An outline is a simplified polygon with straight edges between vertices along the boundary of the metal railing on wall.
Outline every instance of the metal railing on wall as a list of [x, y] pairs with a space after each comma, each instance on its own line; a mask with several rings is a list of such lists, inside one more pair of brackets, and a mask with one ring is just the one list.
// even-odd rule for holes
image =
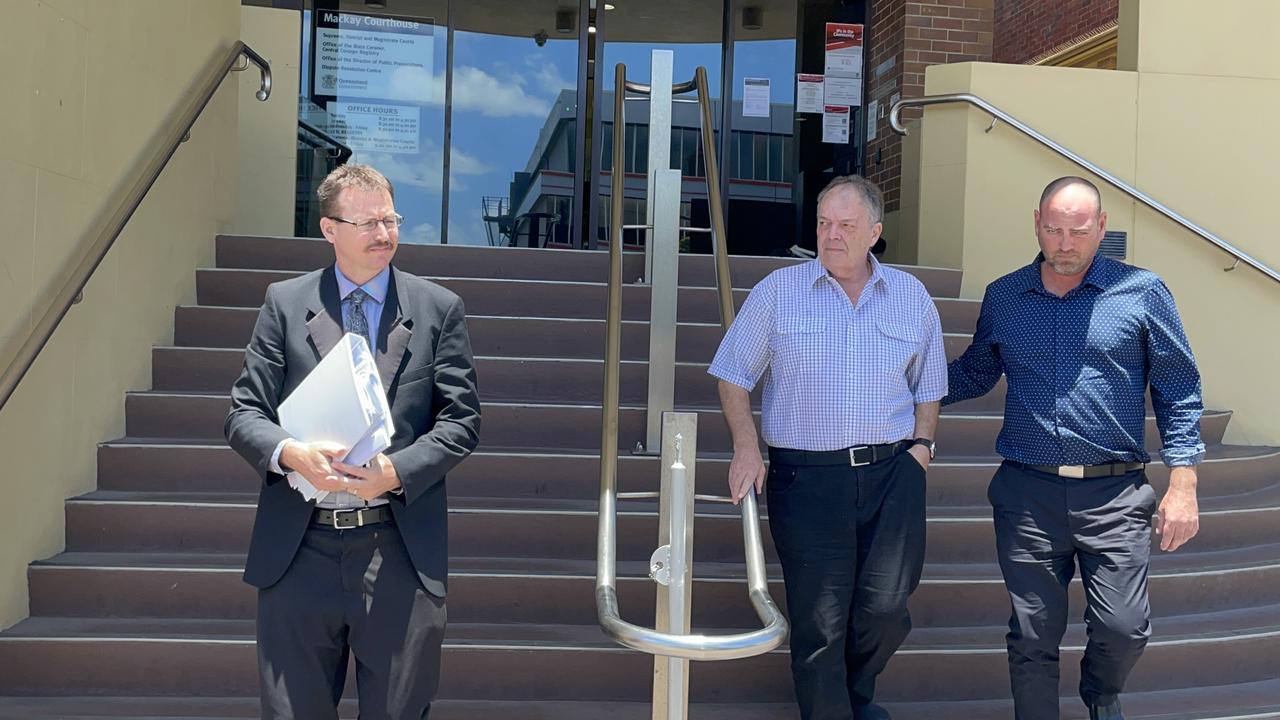
[[991, 115], [992, 121], [986, 132], [991, 132], [999, 122], [1003, 122], [1050, 150], [1086, 170], [1128, 196], [1232, 256], [1234, 261], [1227, 271], [1233, 270], [1242, 262], [1250, 266], [1275, 281], [1280, 283], [1280, 273], [1133, 186], [1045, 135], [979, 96], [967, 93], [955, 93], [898, 100], [892, 107], [889, 119], [892, 130], [901, 135], [909, 134], [899, 115], [903, 108], [959, 103], [971, 105]]
[[[783, 643], [789, 626], [769, 594], [756, 496], [750, 491], [741, 503], [748, 597], [764, 627], [755, 631], [725, 636], [690, 633], [694, 500], [729, 502], [727, 498], [695, 494], [697, 415], [673, 412], [674, 358], [678, 290], [680, 170], [669, 169], [669, 142], [650, 143], [648, 223], [640, 226], [623, 225], [623, 140], [626, 91], [649, 96], [651, 128], [670, 121], [671, 94], [698, 91], [712, 227], [684, 229], [711, 233], [716, 254], [717, 286], [723, 328], [727, 329], [734, 316], [718, 169], [714, 149], [710, 94], [705, 68], [699, 67], [693, 80], [676, 85], [671, 84], [672, 52], [654, 50], [651, 86], [627, 82], [624, 64], [615, 69], [613, 168], [611, 176], [609, 259], [601, 448], [596, 602], [599, 622], [606, 634], [621, 644], [655, 655], [654, 720], [677, 720], [688, 716], [688, 662], [744, 658], [770, 651]], [[645, 283], [651, 287], [648, 426], [647, 443], [638, 448], [650, 452], [661, 449], [659, 492], [618, 493], [617, 483], [623, 229], [641, 229], [648, 233]], [[659, 546], [650, 561], [650, 576], [666, 589], [658, 591], [655, 629], [640, 627], [621, 619], [616, 589], [617, 505], [618, 499], [648, 499], [659, 498]]]
[[[123, 191], [106, 216], [86, 236], [75, 255], [75, 265], [62, 281], [52, 298], [32, 315], [39, 313], [39, 318], [9, 359], [0, 377], [0, 410], [5, 405], [73, 304], [79, 301], [84, 288], [180, 145], [188, 139], [192, 128], [228, 73], [246, 70], [251, 62], [261, 71], [261, 83], [255, 95], [259, 101], [266, 101], [272, 92], [270, 63], [242, 41], [237, 41], [197, 79], [189, 98], [162, 127], [156, 140], [147, 146], [157, 148], [125, 179]], [[242, 57], [245, 65], [238, 65]]]

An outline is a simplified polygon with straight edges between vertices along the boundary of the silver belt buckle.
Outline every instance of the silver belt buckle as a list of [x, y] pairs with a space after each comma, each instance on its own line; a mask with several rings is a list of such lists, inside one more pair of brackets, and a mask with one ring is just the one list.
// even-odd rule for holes
[[855, 456], [856, 450], [867, 449], [869, 446], [850, 447], [848, 451], [849, 453], [850, 463], [851, 467], [856, 467], [865, 466], [871, 464], [871, 461], [863, 462], [857, 462]]
[[[364, 526], [363, 508], [348, 508], [346, 509], [335, 509], [333, 512], [333, 525], [335, 529], [354, 529]], [[341, 518], [343, 513], [349, 514], [354, 516], [355, 520], [354, 524], [346, 525], [342, 524]]]
[[1059, 476], [1077, 479], [1084, 479], [1085, 466], [1081, 465], [1073, 465], [1069, 466], [1059, 466], [1058, 471]]

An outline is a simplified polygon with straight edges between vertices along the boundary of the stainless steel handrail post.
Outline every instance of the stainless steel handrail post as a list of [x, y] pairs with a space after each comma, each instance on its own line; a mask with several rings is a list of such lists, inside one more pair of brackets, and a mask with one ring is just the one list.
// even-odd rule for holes
[[889, 119], [892, 130], [904, 136], [909, 132], [900, 119], [901, 110], [906, 107], [925, 107], [933, 105], [955, 103], [966, 103], [989, 113], [995, 119], [1002, 121], [1038, 143], [1088, 171], [1135, 200], [1257, 270], [1275, 281], [1280, 283], [1280, 272], [1271, 268], [1119, 178], [1043, 134], [977, 95], [966, 93], [954, 93], [917, 98], [901, 99], [892, 106]]
[[650, 286], [650, 314], [645, 451], [650, 454], [659, 453], [662, 441], [663, 413], [674, 409], [674, 399], [679, 261], [679, 230], [682, 171], [670, 168], [670, 142], [672, 115], [672, 91], [673, 53], [669, 50], [653, 50], [651, 60], [651, 86], [649, 96], [648, 192], [646, 205], [647, 233], [645, 282]]
[[[657, 583], [655, 630], [687, 635], [691, 629], [691, 614], [693, 523], [696, 477], [697, 413], [666, 412], [662, 414], [660, 506], [658, 548], [651, 557], [650, 575]], [[686, 720], [688, 713], [688, 685], [689, 661], [682, 658], [654, 655], [653, 720]]]
[[672, 120], [672, 108], [673, 50], [651, 50], [651, 83], [648, 95], [649, 113], [647, 159], [647, 184], [649, 201], [646, 206], [646, 223], [649, 227], [645, 245], [645, 266], [643, 282], [652, 285], [654, 278], [654, 245], [655, 205], [652, 201], [656, 191], [656, 172], [670, 167], [670, 140]]
[[44, 311], [23, 342], [7, 360], [4, 371], [0, 375], [0, 410], [6, 404], [94, 273], [159, 176], [194, 125], [226, 76], [232, 71], [242, 56], [261, 70], [261, 84], [255, 95], [260, 102], [269, 99], [271, 88], [271, 74], [269, 62], [241, 41], [237, 41], [222, 57], [220, 61], [208, 68], [189, 96], [193, 97], [168, 125], [160, 139], [153, 144], [154, 152], [132, 175], [132, 180], [111, 206], [115, 208], [105, 221], [100, 222], [89, 243], [80, 249], [77, 263], [45, 306]]

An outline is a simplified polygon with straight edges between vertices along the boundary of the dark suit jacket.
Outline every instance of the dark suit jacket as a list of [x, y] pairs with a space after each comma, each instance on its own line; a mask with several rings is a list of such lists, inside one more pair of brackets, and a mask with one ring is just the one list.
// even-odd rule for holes
[[[445, 288], [393, 268], [375, 344], [376, 363], [387, 394], [394, 423], [392, 445], [386, 452], [402, 481], [403, 495], [388, 495], [396, 524], [424, 587], [435, 596], [445, 596], [447, 576], [447, 520], [445, 475], [477, 446], [480, 420], [475, 373], [462, 300]], [[314, 508], [278, 474], [269, 471], [271, 455], [287, 434], [278, 424], [277, 407], [343, 336], [341, 302], [333, 266], [269, 286], [245, 358], [244, 369], [232, 389], [230, 410], [223, 429], [232, 448], [252, 464], [263, 478], [244, 580], [261, 589], [279, 581], [293, 560]]]

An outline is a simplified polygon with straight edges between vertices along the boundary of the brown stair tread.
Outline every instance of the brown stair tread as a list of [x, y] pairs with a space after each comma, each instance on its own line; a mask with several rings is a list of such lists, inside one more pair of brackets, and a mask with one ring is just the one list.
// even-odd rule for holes
[[[475, 513], [593, 515], [598, 511], [597, 501], [589, 499], [545, 497], [529, 498], [449, 497], [449, 511], [456, 514]], [[235, 506], [256, 505], [256, 494], [238, 493], [95, 490], [68, 500], [68, 504], [121, 503], [144, 505], [186, 505]], [[1247, 494], [1201, 498], [1201, 513], [1204, 518], [1254, 512], [1280, 512], [1280, 482], [1269, 487]], [[970, 506], [932, 507], [927, 510], [928, 521], [940, 523], [985, 523], [991, 520], [990, 506]], [[737, 518], [741, 515], [738, 507], [722, 502], [697, 501], [695, 513], [699, 518]], [[658, 515], [657, 500], [642, 499], [619, 499], [618, 512], [622, 515]], [[762, 519], [768, 519], [768, 510], [766, 505], [759, 510]]]
[[[28, 617], [0, 634], [0, 641], [27, 641], [105, 639], [127, 641], [175, 641], [252, 643], [254, 636], [254, 621], [246, 619]], [[564, 648], [627, 651], [606, 637], [597, 625], [512, 623], [451, 623], [446, 633], [445, 646]], [[1230, 637], [1265, 636], [1280, 639], [1280, 604], [1160, 618], [1151, 645], [1212, 643]], [[1004, 653], [1004, 625], [949, 628], [915, 628], [898, 652], [911, 654], [947, 652]], [[1063, 648], [1078, 648], [1084, 644], [1084, 624], [1074, 621], [1068, 628]], [[718, 628], [708, 632], [722, 634], [747, 630]]]
[[[482, 399], [480, 408], [489, 407], [520, 407], [579, 408], [602, 409], [602, 404], [598, 400], [589, 402], [572, 401], [568, 402], [495, 400], [486, 401]], [[126, 396], [149, 397], [193, 397], [224, 400], [230, 403], [230, 392], [155, 390], [126, 391]], [[1002, 411], [969, 411], [957, 413], [949, 413], [944, 409], [943, 414], [961, 418], [972, 418], [986, 420], [1004, 417]], [[1206, 409], [1201, 417], [1216, 418], [1231, 415], [1230, 410]], [[642, 403], [620, 403], [619, 410], [643, 410], [646, 406]], [[675, 409], [680, 410], [688, 407], [680, 403]], [[1156, 416], [1148, 414], [1146, 419], [1151, 420]], [[759, 409], [753, 413], [759, 415]], [[718, 411], [718, 407], [711, 410]]]
[[[107, 568], [242, 571], [245, 555], [234, 553], [193, 552], [109, 552], [73, 551], [59, 553], [51, 558], [33, 563], [34, 568], [100, 567]], [[1252, 546], [1215, 551], [1193, 552], [1193, 545], [1174, 553], [1160, 553], [1152, 557], [1151, 574], [1155, 576], [1191, 573], [1202, 574], [1280, 567], [1280, 544]], [[507, 558], [461, 557], [450, 560], [450, 574], [546, 575], [595, 578], [595, 560], [566, 558]], [[925, 565], [922, 582], [1002, 582], [998, 566], [992, 563], [929, 563]], [[695, 563], [695, 578], [699, 580], [737, 582], [745, 578], [745, 566], [740, 563], [699, 562]], [[648, 564], [641, 561], [618, 560], [617, 566], [619, 577], [647, 578]], [[770, 579], [781, 582], [781, 574], [776, 565], [768, 564]]]
[[[146, 447], [157, 447], [189, 445], [205, 448], [230, 449], [224, 441], [206, 437], [185, 438], [144, 436], [123, 436], [100, 444], [104, 446], [119, 447], [133, 446]], [[1225, 444], [1213, 444], [1206, 448], [1206, 463], [1280, 457], [1280, 447]], [[593, 458], [598, 459], [598, 452], [576, 449], [515, 448], [491, 446], [476, 451], [472, 456], [520, 456], [534, 460], [550, 457]], [[994, 470], [1003, 459], [996, 455], [951, 455], [943, 448], [934, 464], [938, 466], [986, 466]], [[697, 456], [700, 462], [729, 462], [732, 453], [700, 450]], [[619, 462], [651, 461], [651, 457], [635, 456], [624, 450], [620, 450]], [[1151, 465], [1162, 465], [1158, 456], [1153, 456]]]
[[[0, 718], [43, 720], [57, 717], [85, 720], [128, 717], [155, 720], [250, 718], [260, 715], [257, 697], [216, 698], [182, 697], [0, 697]], [[1126, 693], [1124, 699], [1126, 714], [1133, 720], [1269, 720], [1280, 717], [1280, 679], [1248, 683], [1179, 690]], [[442, 700], [432, 704], [432, 720], [648, 720], [653, 716], [649, 702], [609, 702], [497, 700]], [[1012, 706], [1009, 700], [885, 704], [897, 720], [1008, 720]], [[692, 703], [689, 720], [794, 720], [797, 712], [793, 703]], [[1086, 716], [1077, 697], [1061, 698], [1062, 720], [1080, 720]], [[340, 707], [341, 718], [356, 718], [356, 702], [345, 698]]]

